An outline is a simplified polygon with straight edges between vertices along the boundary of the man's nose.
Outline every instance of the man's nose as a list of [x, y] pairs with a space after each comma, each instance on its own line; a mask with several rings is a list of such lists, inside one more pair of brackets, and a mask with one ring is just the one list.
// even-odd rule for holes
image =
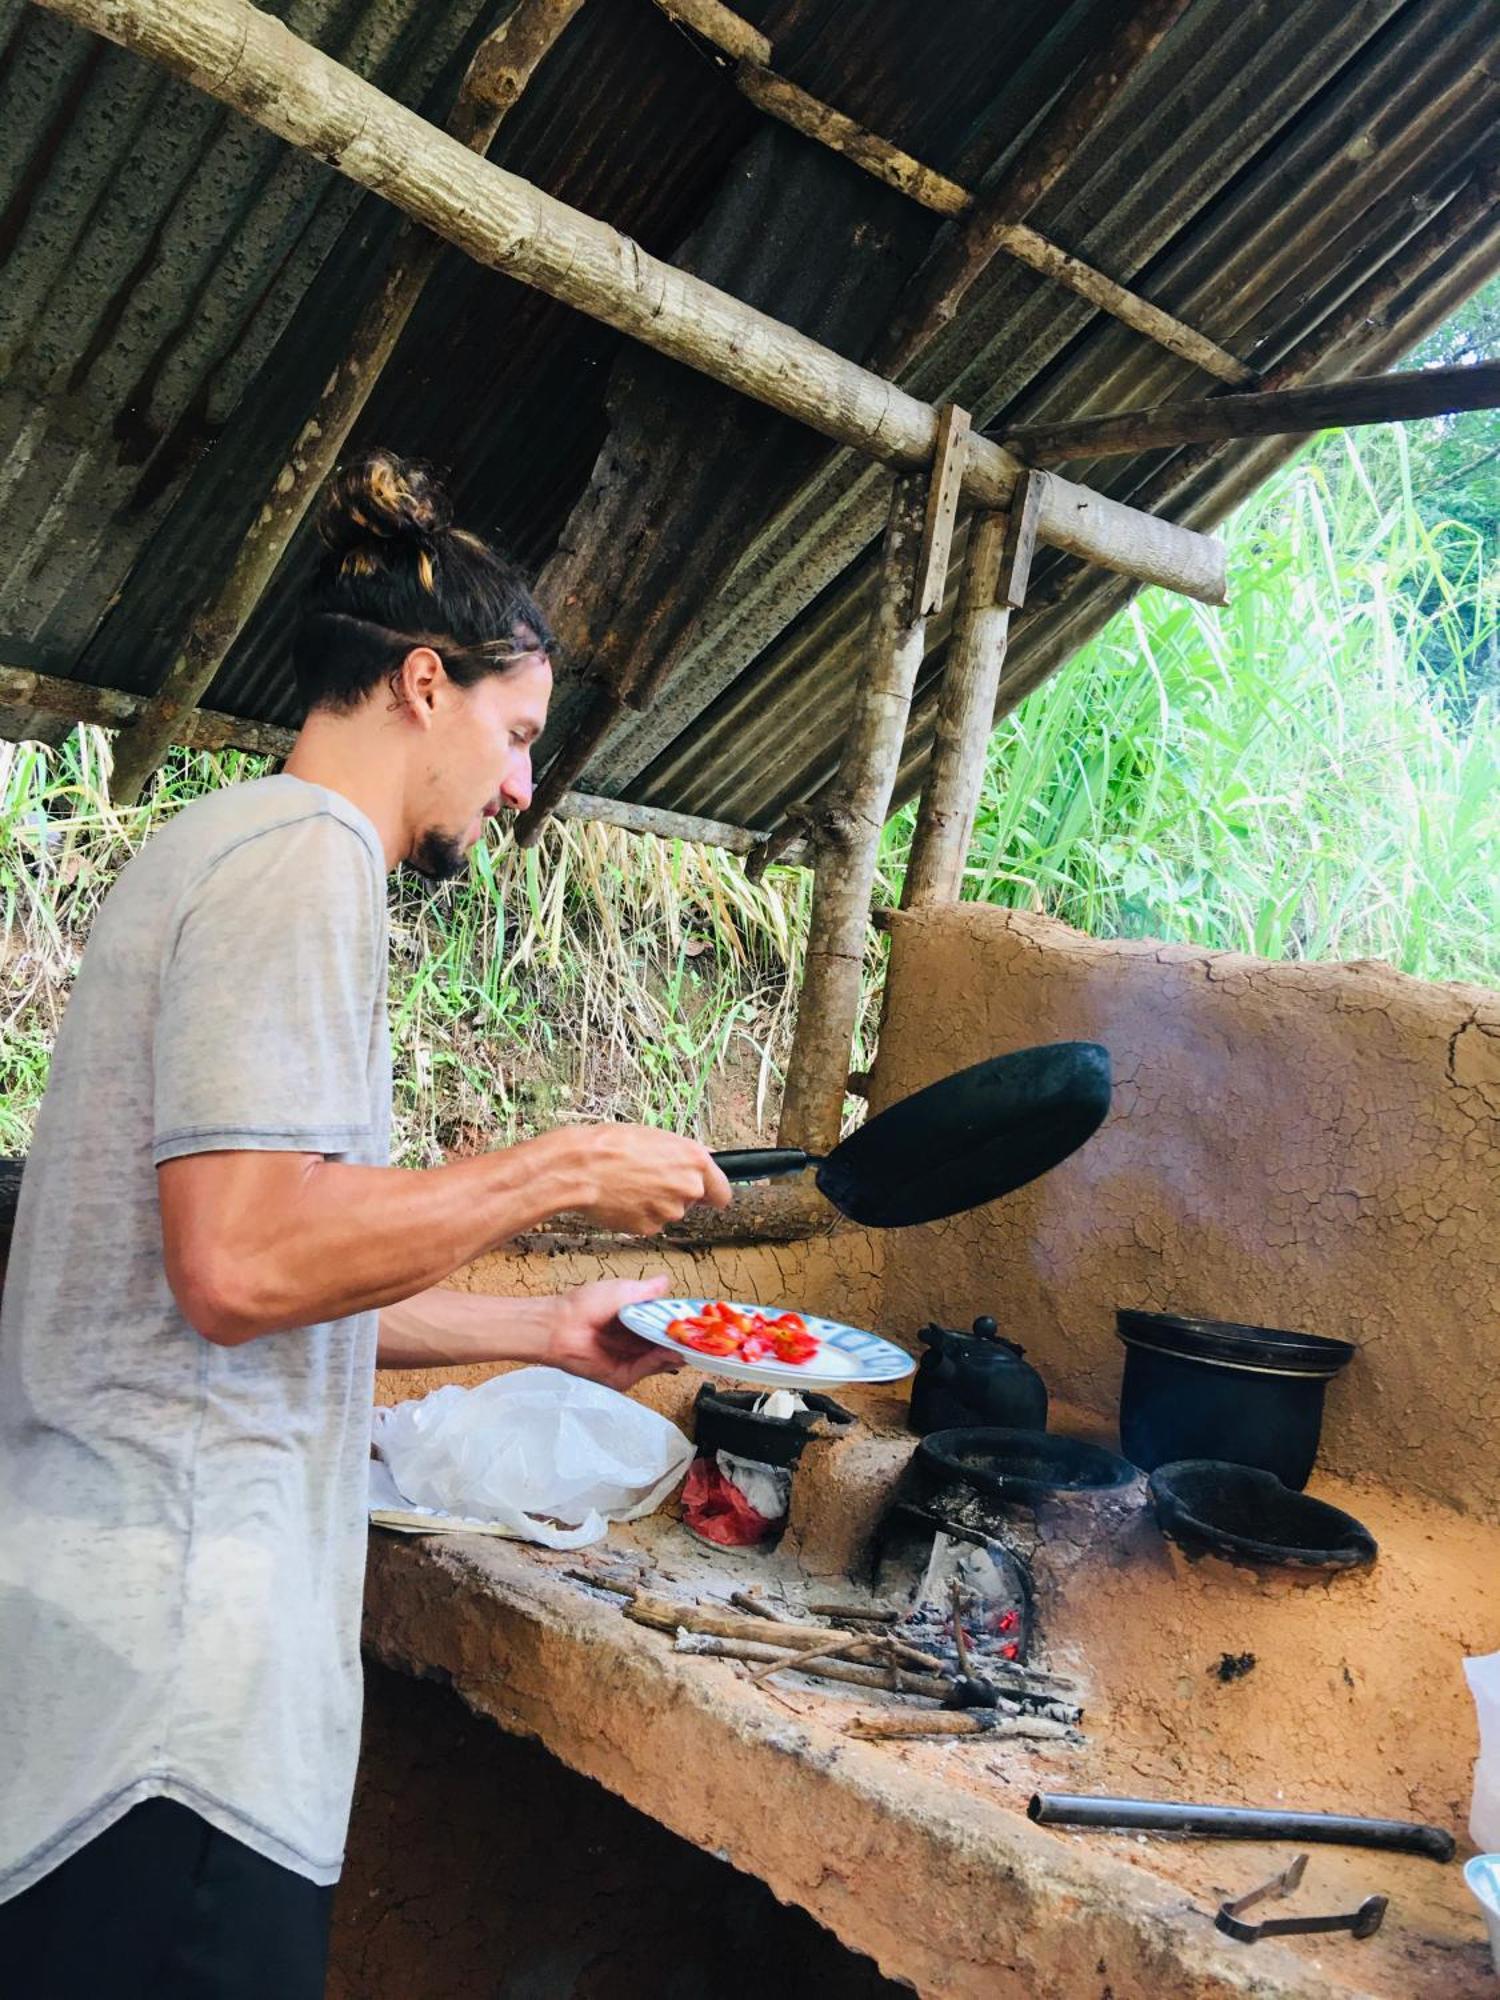
[[529, 752], [517, 760], [507, 772], [501, 787], [501, 796], [514, 811], [523, 811], [530, 805], [534, 790], [530, 755]]

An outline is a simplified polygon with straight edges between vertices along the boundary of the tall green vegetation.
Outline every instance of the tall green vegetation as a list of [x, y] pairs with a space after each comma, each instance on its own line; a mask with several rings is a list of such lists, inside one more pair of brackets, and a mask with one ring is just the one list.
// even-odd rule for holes
[[[1154, 936], [1275, 957], [1380, 957], [1416, 975], [1500, 983], [1500, 415], [1475, 413], [1430, 424], [1325, 437], [1281, 472], [1227, 525], [1233, 602], [1221, 611], [1147, 591], [1008, 719], [993, 739], [964, 894], [1055, 916], [1098, 935]], [[774, 1117], [807, 916], [808, 877], [776, 868], [756, 887], [733, 856], [593, 826], [558, 824], [527, 854], [496, 843], [477, 852], [468, 880], [435, 893], [400, 883], [393, 894], [393, 993], [400, 1153], [414, 1163], [505, 1139], [572, 1117], [637, 1117], [723, 1138], [748, 1136]], [[60, 751], [0, 744], [0, 1153], [24, 1151], [68, 986], [102, 893], [154, 822], [206, 788], [256, 773], [253, 759], [177, 755], [140, 811], [118, 815], [107, 805], [105, 738], [80, 729]], [[1500, 284], [1490, 285], [1413, 358], [1414, 366], [1497, 351]], [[886, 829], [879, 894], [896, 899], [915, 815], [909, 806]]]

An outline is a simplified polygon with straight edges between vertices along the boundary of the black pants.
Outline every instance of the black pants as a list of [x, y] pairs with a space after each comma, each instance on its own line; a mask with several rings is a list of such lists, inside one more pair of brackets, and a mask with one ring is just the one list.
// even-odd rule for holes
[[167, 1799], [145, 1801], [24, 1893], [0, 1905], [0, 1990], [8, 2000], [322, 2000], [332, 1894], [220, 1832], [187, 1808]]

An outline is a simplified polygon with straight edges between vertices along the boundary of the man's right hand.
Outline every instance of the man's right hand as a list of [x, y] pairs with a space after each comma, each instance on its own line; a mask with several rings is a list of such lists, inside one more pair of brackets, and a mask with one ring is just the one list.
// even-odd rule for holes
[[582, 1175], [592, 1192], [580, 1209], [598, 1228], [612, 1233], [651, 1235], [681, 1218], [689, 1207], [702, 1203], [723, 1209], [732, 1201], [732, 1189], [708, 1150], [698, 1142], [649, 1127], [623, 1124], [575, 1128], [568, 1136], [581, 1147]]

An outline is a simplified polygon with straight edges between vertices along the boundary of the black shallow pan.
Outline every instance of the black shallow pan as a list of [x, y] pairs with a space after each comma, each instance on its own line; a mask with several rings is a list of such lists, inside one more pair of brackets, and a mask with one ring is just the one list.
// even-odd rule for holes
[[1110, 1102], [1111, 1076], [1108, 1051], [1095, 1043], [1065, 1042], [1015, 1052], [987, 1060], [901, 1100], [870, 1119], [821, 1159], [793, 1147], [716, 1152], [714, 1158], [729, 1180], [743, 1182], [783, 1177], [816, 1165], [816, 1185], [827, 1200], [855, 1222], [876, 1228], [911, 1226], [958, 1214], [1012, 1192], [1058, 1164], [1083, 1144], [1104, 1120]]

